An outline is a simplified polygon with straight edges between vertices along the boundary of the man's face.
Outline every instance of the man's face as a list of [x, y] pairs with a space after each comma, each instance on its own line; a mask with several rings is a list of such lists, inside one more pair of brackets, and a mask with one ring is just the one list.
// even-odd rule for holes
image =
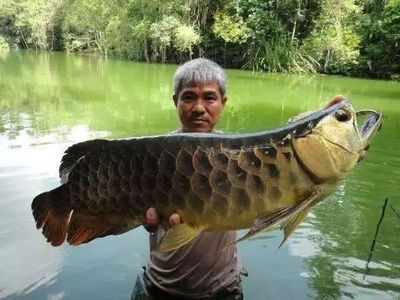
[[226, 96], [222, 96], [218, 84], [214, 82], [206, 84], [202, 85], [189, 86], [182, 89], [179, 94], [173, 96], [174, 102], [177, 108], [183, 132], [211, 132], [216, 124], [228, 98]]

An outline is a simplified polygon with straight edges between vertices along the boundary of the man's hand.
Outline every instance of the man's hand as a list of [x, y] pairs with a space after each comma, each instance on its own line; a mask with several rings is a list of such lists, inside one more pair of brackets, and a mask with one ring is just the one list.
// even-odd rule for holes
[[158, 226], [158, 225], [162, 224], [171, 227], [179, 224], [183, 222], [182, 221], [181, 218], [179, 214], [175, 213], [169, 216], [167, 224], [164, 220], [160, 220], [160, 219], [155, 208], [154, 207], [150, 207], [146, 212], [145, 217], [145, 229], [150, 232], [154, 232]]

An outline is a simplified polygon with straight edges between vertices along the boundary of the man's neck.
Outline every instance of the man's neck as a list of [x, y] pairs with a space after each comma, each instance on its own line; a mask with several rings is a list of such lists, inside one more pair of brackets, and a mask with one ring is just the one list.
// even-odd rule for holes
[[177, 132], [182, 133], [194, 133], [198, 132], [209, 133], [214, 133], [217, 131], [213, 128], [209, 131], [205, 132], [201, 131], [194, 131], [188, 130], [184, 128], [180, 127], [181, 128], [177, 129]]

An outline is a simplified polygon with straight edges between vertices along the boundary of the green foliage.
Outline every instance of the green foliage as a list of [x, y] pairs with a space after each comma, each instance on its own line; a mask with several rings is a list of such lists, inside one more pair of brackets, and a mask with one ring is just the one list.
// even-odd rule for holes
[[173, 41], [175, 29], [180, 25], [178, 20], [173, 16], [164, 16], [160, 21], [155, 23], [151, 24], [150, 29], [150, 36], [152, 40], [152, 46], [156, 54], [161, 53], [161, 61], [164, 62], [166, 61], [166, 51]]
[[236, 15], [230, 16], [225, 13], [219, 12], [215, 14], [215, 21], [212, 27], [213, 32], [219, 37], [223, 39], [225, 42], [236, 43], [240, 44], [246, 42], [249, 36], [249, 30], [246, 26], [243, 20], [240, 16]]
[[34, 45], [36, 49], [45, 50], [49, 48], [49, 39], [51, 38], [53, 27], [58, 9], [62, 4], [61, 0], [39, 0], [35, 1], [23, 1], [19, 2], [19, 13], [17, 14], [15, 23], [17, 27], [24, 28], [31, 31], [28, 42]]
[[184, 25], [179, 25], [175, 30], [175, 46], [178, 51], [183, 52], [189, 51], [189, 55], [191, 59], [193, 53], [192, 51], [192, 47], [199, 44], [200, 40], [200, 35], [195, 31], [193, 27]]
[[253, 65], [249, 66], [254, 70], [264, 70], [270, 72], [281, 72], [304, 73], [315, 73], [319, 65], [318, 61], [317, 61], [306, 53], [302, 52], [297, 45], [284, 36], [277, 36], [279, 37], [274, 37], [264, 43], [264, 47], [258, 52], [256, 54], [250, 62]]
[[399, 42], [400, 40], [400, 0], [391, 0], [385, 8], [383, 17], [382, 22], [382, 30], [385, 35], [386, 35], [387, 39], [391, 40], [394, 42]]
[[395, 80], [400, 81], [400, 0], [392, 0], [385, 9], [383, 18], [382, 23], [382, 35], [386, 45], [385, 52], [385, 57], [387, 60], [387, 67], [386, 69], [390, 78]]
[[384, 6], [380, 7], [376, 10], [371, 9], [365, 16], [360, 31], [363, 35], [361, 46], [362, 55], [361, 60], [362, 65], [359, 72], [363, 74], [366, 73], [377, 77], [397, 79], [400, 75], [400, 0], [391, 0]]
[[400, 0], [207, 0], [77, 0], [0, 0], [0, 35], [11, 48], [15, 45], [21, 48], [40, 50], [64, 50], [82, 53], [93, 53], [154, 62], [180, 62], [189, 58], [200, 56], [210, 57], [227, 67], [239, 67], [262, 71], [281, 72], [317, 72], [380, 77], [396, 79], [400, 77]]
[[63, 23], [63, 29], [65, 37], [67, 50], [73, 51], [90, 52], [98, 52], [106, 56], [108, 55], [107, 27], [109, 22], [113, 22], [113, 14], [118, 11], [116, 4], [117, 3], [104, 0], [83, 0], [79, 1], [75, 1], [68, 7], [65, 19]]
[[2, 0], [0, 4], [0, 24], [5, 24], [9, 28], [1, 29], [0, 33], [6, 36], [14, 37], [14, 40], [24, 48], [30, 48], [32, 47], [37, 50], [44, 50], [53, 49], [54, 43], [61, 37], [56, 35], [56, 27], [57, 27], [60, 14], [62, 14], [63, 0], [38, 0], [34, 1], [30, 0], [22, 0], [17, 2]]
[[319, 0], [297, 1], [288, 0], [282, 1], [271, 1], [265, 2], [257, 0], [241, 0], [238, 10], [250, 31], [249, 36], [249, 44], [245, 53], [246, 62], [245, 66], [254, 70], [260, 70], [286, 72], [314, 72], [318, 64], [313, 57], [301, 50], [299, 45], [302, 43], [303, 35], [306, 35], [312, 29], [313, 21], [320, 11]]
[[352, 30], [340, 28], [328, 27], [318, 32], [313, 32], [305, 42], [302, 51], [309, 54], [317, 61], [318, 61], [320, 66], [318, 71], [326, 73], [340, 73], [347, 72], [352, 67], [357, 64], [357, 60], [359, 55], [359, 38]]
[[331, 0], [327, 0], [323, 8], [316, 26], [311, 34], [305, 41], [302, 50], [310, 55], [319, 62], [320, 66], [319, 71], [326, 73], [344, 73], [348, 72], [350, 68], [357, 64], [357, 60], [359, 55], [359, 47], [360, 39], [354, 29], [352, 19], [356, 18], [361, 11], [360, 7], [355, 4], [353, 0], [345, 0], [341, 1]]

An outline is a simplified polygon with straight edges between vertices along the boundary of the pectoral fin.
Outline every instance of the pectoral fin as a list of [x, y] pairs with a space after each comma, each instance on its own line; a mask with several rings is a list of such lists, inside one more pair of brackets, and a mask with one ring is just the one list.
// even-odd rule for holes
[[310, 210], [310, 208], [308, 208], [292, 216], [284, 223], [282, 227], [284, 231], [284, 238], [280, 244], [278, 248], [279, 249], [284, 243], [291, 234], [299, 225], [305, 218], [308, 214]]
[[239, 242], [247, 239], [255, 235], [260, 232], [268, 229], [279, 222], [280, 221], [286, 218], [290, 213], [290, 212], [293, 208], [292, 205], [291, 207], [280, 209], [269, 215], [257, 219], [253, 227], [251, 227], [247, 233], [242, 237], [235, 242]]
[[182, 223], [171, 228], [167, 230], [165, 235], [157, 249], [158, 251], [162, 252], [171, 251], [180, 247], [186, 244], [192, 240], [201, 233], [203, 229], [200, 227], [194, 227], [189, 225], [185, 223]]
[[235, 242], [238, 242], [247, 239], [262, 231], [266, 230], [270, 228], [274, 225], [286, 220], [286, 223], [282, 226], [284, 229], [284, 233], [285, 237], [279, 247], [284, 243], [289, 236], [294, 230], [301, 222], [309, 212], [310, 208], [316, 204], [320, 198], [321, 194], [319, 190], [315, 190], [311, 195], [300, 203], [296, 203], [289, 207], [285, 208], [279, 209], [271, 214], [257, 219], [254, 226], [250, 228], [248, 232], [242, 237]]

